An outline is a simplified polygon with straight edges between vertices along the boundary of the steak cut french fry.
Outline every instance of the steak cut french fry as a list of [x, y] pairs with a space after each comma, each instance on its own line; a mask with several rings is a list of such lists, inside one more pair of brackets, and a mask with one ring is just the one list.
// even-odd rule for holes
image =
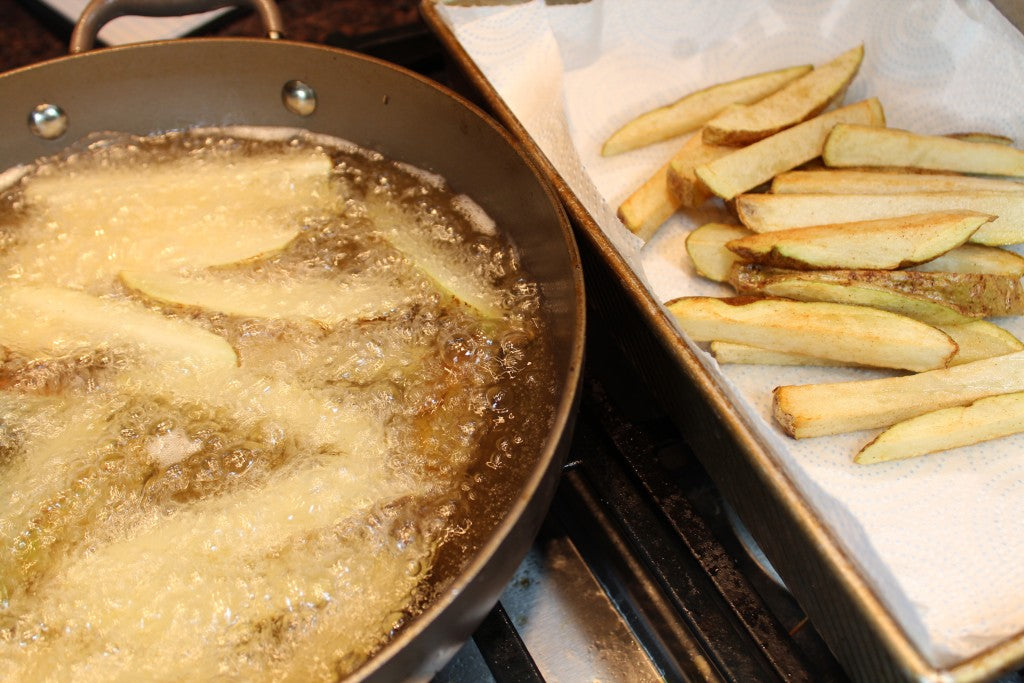
[[[976, 320], [964, 324], [936, 326], [951, 337], [958, 346], [957, 352], [948, 365], [953, 366], [1024, 350], [1024, 344], [1006, 330], [988, 321]], [[719, 363], [769, 365], [839, 367], [857, 366], [857, 364], [826, 359], [795, 353], [785, 352], [729, 342], [713, 341], [710, 345], [711, 352]]]
[[[956, 353], [949, 361], [949, 367], [965, 365], [965, 363], [1024, 350], [1024, 343], [1005, 330], [987, 321], [974, 321], [961, 325], [936, 325], [956, 343]], [[711, 352], [721, 364], [741, 364], [757, 366], [811, 366], [827, 368], [856, 367], [855, 362], [847, 362], [786, 351], [780, 351], [730, 342], [714, 341], [711, 345]]]
[[665, 165], [629, 196], [618, 208], [617, 216], [629, 230], [647, 241], [657, 230], [678, 208], [678, 203], [668, 189], [667, 178], [667, 165]]
[[972, 273], [999, 274], [1017, 277], [1024, 277], [1024, 258], [1009, 250], [982, 245], [964, 244], [928, 262], [917, 265], [912, 269], [925, 272], [949, 272]]
[[759, 185], [770, 180], [779, 173], [792, 169], [821, 155], [824, 142], [832, 128], [840, 122], [853, 122], [881, 126], [885, 123], [883, 111], [878, 99], [872, 98], [821, 115], [697, 167], [695, 171], [697, 177], [716, 195], [724, 199], [730, 199]]
[[618, 216], [629, 230], [646, 240], [682, 205], [691, 206], [697, 206], [710, 196], [710, 190], [694, 184], [687, 188], [688, 194], [678, 195], [670, 191], [668, 177], [670, 165], [677, 164], [681, 167], [701, 164], [731, 152], [731, 148], [705, 145], [698, 134], [690, 137], [671, 160], [660, 168], [619, 206]]
[[969, 405], [946, 408], [923, 414], [892, 425], [861, 449], [854, 458], [854, 462], [861, 464], [870, 464], [914, 457], [979, 443], [1015, 434], [1024, 431], [1024, 392], [1015, 392], [978, 399]]
[[791, 171], [779, 174], [772, 180], [771, 191], [776, 194], [811, 193], [836, 194], [888, 194], [922, 192], [956, 192], [987, 191], [1024, 192], [1024, 182], [1003, 179], [950, 174], [933, 174], [887, 171], [878, 171], [843, 169], [816, 169]]
[[1024, 151], [1002, 144], [969, 141], [942, 136], [923, 135], [897, 129], [868, 127], [857, 125], [837, 124], [825, 142], [822, 156], [826, 165], [832, 167], [867, 166], [896, 166], [980, 174], [1024, 177]]
[[778, 269], [752, 264], [738, 264], [731, 271], [729, 281], [739, 295], [782, 297], [802, 301], [820, 301], [872, 307], [907, 316], [932, 325], [971, 323], [972, 318], [961, 313], [946, 304], [927, 298], [916, 292], [907, 293], [894, 291], [876, 284], [856, 282], [838, 278], [830, 271], [823, 276], [797, 271]]
[[948, 210], [968, 210], [996, 216], [994, 220], [979, 228], [969, 240], [973, 243], [997, 246], [1024, 242], [1024, 194], [1018, 193], [973, 191], [960, 193], [934, 192], [894, 194], [745, 194], [735, 198], [735, 208], [741, 223], [755, 232], [765, 232], [832, 223], [842, 223]]
[[[969, 318], [1024, 314], [1024, 288], [1018, 278], [1002, 275], [880, 270], [837, 270], [801, 271], [773, 268], [756, 264], [734, 266], [730, 281], [739, 294], [760, 294], [806, 300], [834, 301], [845, 296], [852, 300], [840, 299], [843, 303], [855, 303], [889, 309], [881, 295], [873, 304], [861, 299], [862, 291], [889, 292], [895, 295], [894, 302], [902, 298], [932, 302]], [[916, 311], [909, 307], [895, 311], [918, 319], [930, 312], [928, 306]], [[959, 321], [952, 318], [927, 318], [929, 324], [954, 324]], [[810, 297], [828, 296], [822, 299]]]
[[729, 241], [751, 235], [750, 231], [741, 226], [719, 223], [708, 223], [697, 228], [688, 235], [685, 243], [687, 252], [697, 273], [706, 278], [719, 282], [724, 282], [728, 280], [733, 265], [742, 260], [725, 246]]
[[796, 353], [780, 351], [731, 342], [713, 341], [710, 345], [710, 350], [718, 362], [723, 364], [779, 365], [788, 366], [850, 367], [858, 364], [827, 359]]
[[679, 207], [696, 207], [702, 205], [712, 194], [711, 190], [696, 176], [696, 168], [733, 152], [735, 148], [708, 144], [695, 134], [680, 151], [668, 162], [667, 177], [668, 190]]
[[998, 325], [982, 320], [975, 320], [967, 323], [952, 325], [937, 325], [937, 327], [950, 336], [958, 345], [958, 352], [951, 361], [950, 366], [962, 364], [1024, 350], [1024, 344], [1011, 333]]
[[773, 94], [750, 106], [731, 109], [714, 118], [706, 124], [703, 133], [705, 141], [710, 144], [743, 145], [758, 141], [815, 116], [843, 94], [857, 72], [863, 59], [864, 50], [862, 45], [843, 53], [830, 62], [821, 66], [793, 81]]
[[348, 282], [311, 278], [292, 281], [287, 286], [219, 273], [188, 277], [159, 271], [122, 271], [119, 275], [122, 284], [129, 289], [150, 299], [172, 305], [194, 307], [247, 318], [284, 319], [308, 318], [326, 325], [336, 325], [343, 322], [383, 317], [400, 306], [401, 295], [385, 282], [354, 278]]
[[793, 229], [755, 234], [728, 242], [725, 246], [745, 260], [784, 268], [807, 269], [897, 269], [926, 262], [963, 244], [983, 224], [992, 220], [992, 216], [966, 211], [951, 211]]
[[949, 407], [968, 404], [986, 396], [1024, 391], [1024, 350], [1016, 353], [981, 360], [953, 367], [897, 377], [835, 383], [781, 386], [773, 391], [773, 410], [775, 418], [786, 434], [795, 438], [808, 438], [883, 427], [926, 413]]
[[811, 65], [800, 65], [746, 77], [702, 89], [689, 94], [668, 105], [648, 111], [630, 121], [616, 131], [604, 144], [601, 152], [603, 156], [611, 156], [692, 132], [731, 105], [753, 103], [775, 92], [787, 84], [812, 70]]
[[7, 286], [0, 290], [0, 346], [34, 359], [81, 353], [88, 349], [113, 347], [126, 350], [139, 357], [156, 361], [180, 362], [199, 368], [235, 368], [238, 364], [238, 354], [225, 338], [187, 320], [166, 317], [136, 302], [111, 300], [90, 295], [82, 291], [52, 286], [31, 286]]
[[1015, 143], [1012, 138], [1002, 135], [991, 133], [974, 131], [976, 132], [964, 132], [947, 134], [947, 137], [965, 141], [1007, 145], [1011, 146]]
[[682, 330], [696, 341], [726, 341], [879, 367], [905, 369], [916, 371], [945, 367], [957, 350], [955, 342], [940, 330], [910, 318], [871, 308], [819, 302], [801, 302], [773, 299], [684, 297], [665, 304]]

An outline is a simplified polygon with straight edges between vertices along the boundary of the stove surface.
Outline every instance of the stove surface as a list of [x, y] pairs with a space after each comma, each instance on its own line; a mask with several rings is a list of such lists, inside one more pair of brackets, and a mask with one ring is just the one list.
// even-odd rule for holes
[[[665, 416], [595, 316], [590, 316], [582, 406], [570, 454], [552, 509], [538, 539], [483, 625], [433, 681], [439, 682], [496, 681], [843, 681], [848, 679], [812, 625], [738, 525], [686, 442], [686, 436]], [[284, 0], [281, 4], [288, 37], [358, 50], [410, 68], [467, 94], [457, 73], [448, 70], [441, 47], [417, 17], [416, 2], [408, 0]], [[0, 13], [0, 71], [63, 55], [71, 25], [35, 0], [8, 1]], [[203, 30], [216, 35], [259, 35], [257, 18], [235, 13]], [[1020, 683], [1021, 675], [1013, 674], [1004, 683]]]

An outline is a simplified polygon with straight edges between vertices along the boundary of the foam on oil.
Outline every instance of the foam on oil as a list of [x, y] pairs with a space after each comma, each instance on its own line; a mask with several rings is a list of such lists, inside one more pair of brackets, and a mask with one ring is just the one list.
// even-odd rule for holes
[[[129, 334], [97, 340], [93, 326], [76, 322], [61, 341], [29, 333], [15, 351], [0, 342], [0, 677], [6, 680], [208, 679], [212, 678], [332, 680], [355, 669], [424, 606], [437, 549], [458, 530], [453, 510], [479, 494], [475, 466], [499, 467], [547, 430], [553, 393], [535, 285], [521, 272], [515, 252], [473, 202], [452, 192], [437, 178], [344, 143], [290, 131], [247, 129], [159, 136], [95, 138], [18, 176], [0, 199], [0, 287], [63, 287], [158, 313], [225, 338], [237, 355], [237, 366], [159, 353]], [[131, 279], [129, 271], [162, 277]]]

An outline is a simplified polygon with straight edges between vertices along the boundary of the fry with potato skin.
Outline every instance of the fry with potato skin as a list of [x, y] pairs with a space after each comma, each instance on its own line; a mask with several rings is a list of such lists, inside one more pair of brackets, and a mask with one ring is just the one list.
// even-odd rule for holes
[[828, 359], [791, 352], [780, 351], [731, 342], [713, 341], [710, 344], [710, 351], [717, 361], [722, 364], [778, 365], [787, 366], [849, 367], [860, 367], [859, 364]]
[[[731, 152], [731, 148], [719, 147], [704, 144], [696, 133], [682, 147], [669, 162], [661, 167], [619, 206], [617, 215], [629, 230], [646, 240], [650, 238], [657, 230], [684, 202], [669, 187], [669, 169], [672, 164], [680, 164], [681, 167], [704, 163]], [[710, 196], [710, 191], [702, 187], [692, 186], [685, 197], [687, 206], [697, 206]]]
[[611, 156], [692, 132], [731, 105], [753, 103], [775, 92], [789, 83], [812, 70], [811, 65], [799, 65], [774, 71], [758, 74], [711, 86], [691, 93], [668, 105], [648, 111], [633, 119], [617, 130], [604, 144], [601, 152], [602, 156]]
[[777, 174], [794, 168], [821, 155], [823, 144], [831, 129], [839, 122], [855, 122], [867, 125], [884, 125], [885, 121], [881, 105], [876, 98], [870, 98], [820, 115], [696, 168], [696, 176], [716, 195], [724, 199], [729, 199], [769, 181]]
[[728, 281], [740, 296], [767, 296], [782, 297], [802, 301], [819, 301], [866, 306], [905, 315], [929, 324], [959, 324], [969, 322], [973, 319], [945, 304], [933, 301], [917, 293], [896, 292], [873, 284], [855, 283], [846, 279], [836, 278], [834, 272], [826, 271], [824, 276], [814, 273], [773, 268], [756, 264], [738, 263], [733, 268]]
[[921, 173], [879, 170], [839, 169], [792, 170], [778, 175], [772, 181], [771, 192], [775, 194], [799, 194], [812, 193], [835, 194], [888, 194], [918, 192], [950, 192], [979, 191], [1024, 192], [1024, 182], [994, 178], [941, 173]]
[[832, 167], [867, 166], [881, 167], [892, 166], [908, 166], [922, 169], [992, 175], [1024, 177], [1024, 151], [1005, 145], [957, 139], [946, 136], [923, 135], [899, 129], [866, 127], [858, 125], [837, 124], [825, 141], [822, 156], [826, 165]]
[[704, 138], [709, 144], [744, 145], [758, 141], [813, 117], [823, 111], [832, 102], [840, 98], [858, 71], [864, 55], [864, 49], [862, 44], [841, 54], [831, 61], [793, 81], [773, 94], [748, 107], [732, 109], [716, 117], [707, 123], [703, 132]]
[[667, 183], [669, 191], [679, 206], [688, 207], [700, 207], [713, 193], [696, 175], [696, 168], [733, 152], [735, 148], [723, 146], [711, 145], [703, 141], [699, 134], [695, 134], [688, 142], [686, 146], [668, 162]]
[[[849, 299], [838, 299], [842, 303], [855, 303], [889, 309], [886, 301], [891, 298], [896, 305], [900, 297], [934, 304], [953, 311], [959, 315], [925, 319], [931, 324], [965, 322], [964, 318], [1015, 315], [1024, 314], [1024, 288], [1018, 278], [999, 275], [879, 270], [838, 270], [800, 271], [775, 268], [753, 264], [735, 265], [729, 281], [740, 295], [760, 294], [807, 300], [835, 301], [848, 289], [873, 290], [880, 293], [891, 293], [895, 297], [884, 297], [879, 294], [877, 303], [868, 304], [851, 293]], [[921, 319], [920, 315], [929, 315], [930, 307], [921, 307], [920, 311], [911, 312], [911, 307], [894, 311]], [[830, 297], [825, 299], [809, 298], [816, 295]]]
[[871, 308], [819, 302], [800, 302], [778, 299], [684, 297], [668, 302], [666, 306], [682, 330], [695, 341], [727, 341], [874, 366], [919, 371], [945, 366], [957, 351], [956, 345], [948, 335], [933, 327], [903, 316]]
[[735, 207], [738, 218], [747, 227], [756, 232], [764, 232], [832, 223], [841, 223], [948, 210], [969, 210], [996, 216], [994, 220], [981, 227], [970, 239], [971, 243], [998, 246], [1024, 242], [1024, 193], [974, 191], [970, 192], [930, 192], [891, 194], [744, 194], [735, 198]]
[[[954, 325], [935, 325], [950, 336], [958, 346], [957, 352], [948, 364], [952, 366], [1024, 350], [1024, 344], [1005, 329], [987, 321], [975, 320], [967, 323]], [[709, 346], [718, 363], [768, 365], [834, 367], [845, 367], [860, 366], [855, 363], [839, 361], [789, 352], [785, 352], [729, 342], [713, 341]]]
[[734, 253], [725, 247], [727, 242], [753, 234], [741, 226], [719, 223], [709, 223], [696, 228], [688, 235], [685, 243], [687, 252], [695, 269], [699, 275], [717, 282], [727, 282], [733, 265], [742, 260]]
[[679, 205], [674, 196], [669, 192], [667, 180], [668, 164], [660, 168], [618, 207], [617, 216], [629, 230], [643, 239], [648, 240], [667, 219], [675, 212]]
[[993, 323], [983, 320], [974, 320], [967, 323], [952, 325], [935, 325], [951, 337], [958, 344], [958, 351], [948, 365], [953, 366], [1024, 350], [1024, 344], [1007, 330]]
[[743, 259], [777, 267], [800, 269], [898, 269], [928, 261], [966, 242], [981, 225], [992, 220], [992, 216], [966, 211], [951, 211], [785, 230], [757, 234], [731, 241], [725, 245]]
[[923, 414], [892, 425], [861, 449], [854, 458], [854, 462], [860, 464], [870, 464], [914, 457], [974, 444], [1024, 432], [1024, 391], [981, 398], [969, 405], [946, 408]]
[[0, 347], [34, 358], [55, 357], [93, 348], [123, 348], [140, 357], [165, 362], [181, 363], [197, 368], [235, 368], [239, 363], [238, 354], [225, 338], [187, 320], [165, 317], [134, 301], [120, 301], [98, 297], [79, 290], [52, 286], [17, 285], [0, 288]]
[[898, 377], [835, 383], [780, 386], [773, 391], [773, 412], [776, 420], [786, 434], [795, 438], [823, 436], [883, 427], [935, 410], [966, 404], [987, 396], [1024, 391], [1024, 350], [952, 367]]
[[985, 132], [973, 131], [975, 132], [963, 132], [947, 134], [946, 137], [973, 142], [978, 142], [1013, 146], [1014, 142], [1013, 139], [1004, 135]]
[[972, 244], [964, 244], [928, 262], [914, 266], [913, 270], [925, 272], [950, 272], [996, 274], [1018, 277], [1024, 277], [1024, 258], [1011, 251], [997, 247]]

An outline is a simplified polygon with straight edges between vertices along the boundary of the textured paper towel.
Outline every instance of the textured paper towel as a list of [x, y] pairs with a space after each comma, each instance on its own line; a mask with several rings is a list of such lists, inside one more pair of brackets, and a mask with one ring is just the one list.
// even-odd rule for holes
[[[889, 125], [929, 133], [991, 131], [1024, 141], [1024, 38], [984, 0], [924, 0], [895, 3], [884, 0], [817, 1], [807, 0], [684, 2], [593, 0], [587, 3], [549, 6], [537, 1], [505, 7], [443, 7], [442, 14], [462, 44], [658, 301], [689, 294], [726, 295], [730, 290], [696, 277], [683, 255], [683, 241], [695, 220], [676, 215], [646, 247], [614, 218], [614, 208], [680, 146], [678, 139], [608, 159], [599, 156], [600, 143], [629, 118], [704, 86], [798, 63], [821, 63], [863, 41], [866, 58], [845, 102], [876, 96], [883, 102]], [[874, 432], [798, 441], [785, 438], [770, 419], [770, 393], [773, 386], [883, 376], [871, 370], [729, 366], [719, 368], [706, 353], [701, 359], [724, 379], [728, 393], [751, 418], [751, 424], [928, 660], [945, 667], [1024, 630], [1024, 435], [908, 461], [865, 467], [853, 466], [851, 456]], [[1017, 319], [997, 321], [1024, 338], [1024, 323]]]
[[[208, 23], [229, 10], [220, 9], [201, 13], [174, 17], [147, 17], [130, 15], [117, 18], [103, 27], [97, 37], [108, 45], [120, 45], [132, 43], [180, 37]], [[39, 0], [58, 12], [71, 22], [76, 23], [90, 0]]]

